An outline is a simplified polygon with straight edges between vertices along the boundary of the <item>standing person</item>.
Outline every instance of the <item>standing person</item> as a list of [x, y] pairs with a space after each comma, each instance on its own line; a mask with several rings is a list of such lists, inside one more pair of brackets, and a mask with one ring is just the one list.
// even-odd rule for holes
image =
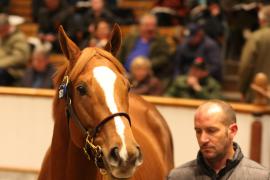
[[131, 92], [138, 94], [159, 96], [162, 94], [163, 90], [162, 86], [159, 80], [153, 75], [150, 60], [144, 57], [140, 56], [136, 58], [132, 61], [131, 67], [131, 71], [130, 78], [129, 78], [132, 88], [131, 87]]
[[140, 32], [128, 35], [124, 40], [118, 56], [118, 57], [122, 62], [127, 70], [130, 71], [131, 66], [132, 62], [136, 57], [140, 56], [144, 56], [150, 59], [152, 66], [153, 71], [156, 76], [160, 79], [165, 79], [168, 73], [169, 57], [169, 46], [164, 38], [157, 34], [157, 20], [155, 16], [151, 14], [146, 14], [141, 17], [139, 24], [139, 31]]
[[175, 62], [177, 65], [176, 69], [177, 73], [182, 74], [186, 74], [189, 70], [190, 66], [192, 65], [193, 61], [196, 57], [202, 57], [205, 61], [207, 65], [209, 68], [209, 74], [213, 77], [218, 81], [220, 82], [222, 79], [222, 70], [221, 53], [219, 45], [212, 39], [206, 35], [201, 25], [193, 23], [192, 23], [187, 26], [187, 36], [184, 40], [183, 43], [178, 46], [176, 52]]
[[5, 14], [0, 14], [0, 86], [9, 86], [13, 85], [23, 76], [29, 56], [30, 52], [30, 48], [26, 40], [26, 38], [24, 34], [15, 27], [10, 24], [8, 20], [8, 16]]
[[186, 98], [206, 99], [217, 98], [221, 98], [221, 87], [219, 83], [210, 75], [204, 59], [200, 57], [196, 58], [191, 66], [187, 75], [180, 75], [177, 77], [169, 88], [166, 94], [168, 96]]
[[255, 162], [247, 158], [242, 154], [240, 146], [235, 142], [233, 140], [237, 133], [238, 129], [235, 112], [229, 104], [219, 100], [212, 100], [203, 104], [196, 110], [194, 122], [194, 126], [198, 143], [200, 149], [196, 159], [172, 170], [168, 176], [168, 180], [214, 180], [212, 179], [221, 180], [270, 180], [270, 173], [267, 169]]
[[258, 15], [261, 28], [253, 33], [246, 43], [243, 49], [241, 56], [240, 68], [239, 72], [240, 78], [240, 89], [245, 100], [249, 102], [251, 98], [250, 95], [250, 89], [249, 87], [252, 80], [256, 73], [261, 72], [265, 73], [269, 80], [270, 76], [270, 70], [269, 72], [270, 63], [270, 53], [269, 49], [270, 45], [270, 5], [264, 7], [259, 11]]

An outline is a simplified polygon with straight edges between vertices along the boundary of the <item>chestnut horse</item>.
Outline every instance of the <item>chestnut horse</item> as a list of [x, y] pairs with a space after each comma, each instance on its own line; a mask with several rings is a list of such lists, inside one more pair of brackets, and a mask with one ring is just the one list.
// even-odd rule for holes
[[68, 38], [62, 27], [59, 28], [59, 37], [61, 48], [67, 60], [64, 64], [57, 68], [57, 72], [54, 79], [59, 91], [55, 97], [53, 105], [54, 127], [52, 142], [50, 147], [44, 159], [39, 176], [39, 180], [86, 180], [121, 179], [144, 180], [161, 180], [165, 179], [170, 169], [173, 168], [173, 148], [171, 135], [168, 126], [163, 118], [153, 105], [147, 102], [140, 97], [129, 92], [130, 85], [125, 75], [126, 73], [123, 67], [114, 56], [117, 52], [121, 44], [121, 34], [119, 26], [115, 25], [113, 29], [111, 37], [104, 49], [92, 48], [86, 48], [81, 51], [74, 42]]

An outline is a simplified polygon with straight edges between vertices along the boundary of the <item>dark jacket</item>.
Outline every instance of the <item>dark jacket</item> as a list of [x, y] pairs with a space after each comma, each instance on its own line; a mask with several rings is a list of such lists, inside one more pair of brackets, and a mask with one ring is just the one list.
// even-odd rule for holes
[[202, 90], [198, 92], [197, 92], [190, 87], [187, 83], [187, 76], [183, 75], [179, 75], [168, 89], [166, 93], [166, 96], [179, 97], [184, 98], [188, 98], [207, 99], [213, 99], [211, 98], [217, 99], [221, 98], [221, 87], [217, 81], [211, 77], [209, 77], [209, 76], [201, 80], [200, 81], [200, 85], [202, 86]]
[[[152, 68], [156, 77], [157, 76], [159, 78], [163, 78], [167, 76], [169, 70], [168, 68], [170, 63], [169, 60], [169, 54], [170, 56], [169, 50], [169, 46], [165, 39], [165, 38], [162, 37], [158, 35], [150, 42], [150, 48], [148, 57], [150, 60], [152, 64]], [[124, 65], [127, 58], [133, 49], [135, 45], [136, 42], [140, 36], [137, 34], [131, 34], [127, 36], [123, 42], [123, 43], [118, 55], [119, 60], [120, 60]]]
[[162, 86], [159, 80], [156, 78], [152, 76], [148, 76], [147, 78], [140, 82], [137, 81], [132, 78], [130, 78], [130, 82], [132, 86], [131, 91], [132, 92], [137, 94], [146, 95], [153, 95], [158, 96], [162, 94], [163, 90]]
[[196, 47], [191, 47], [188, 43], [189, 39], [187, 38], [182, 44], [177, 47], [176, 53], [175, 62], [177, 65], [178, 70], [180, 74], [186, 74], [188, 71], [194, 59], [198, 57], [202, 57], [205, 61], [208, 67], [210, 75], [216, 79], [216, 80], [221, 81], [222, 77], [222, 70], [221, 53], [220, 48], [217, 43], [213, 40], [206, 36], [205, 36], [201, 43]]
[[73, 8], [70, 6], [64, 1], [60, 1], [60, 5], [59, 6], [56, 10], [52, 11], [51, 11], [46, 7], [44, 7], [40, 8], [38, 15], [39, 32], [41, 33], [48, 34], [57, 34], [59, 25], [64, 25], [62, 26], [66, 27], [70, 18], [73, 14]]
[[198, 154], [197, 159], [189, 162], [171, 171], [168, 177], [168, 180], [182, 180], [180, 179], [187, 180], [270, 180], [270, 172], [265, 168], [259, 164], [249, 159], [244, 157], [239, 146], [235, 142], [234, 144], [235, 148], [235, 152], [234, 156], [232, 160], [228, 160], [226, 166], [217, 174], [206, 164], [200, 152]]

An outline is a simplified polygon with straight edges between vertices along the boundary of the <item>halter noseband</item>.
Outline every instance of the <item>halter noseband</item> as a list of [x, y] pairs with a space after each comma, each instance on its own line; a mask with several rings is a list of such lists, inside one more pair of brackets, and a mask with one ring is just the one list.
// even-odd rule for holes
[[94, 145], [94, 141], [97, 135], [105, 124], [114, 118], [118, 116], [124, 116], [129, 122], [129, 123], [131, 127], [131, 122], [130, 117], [127, 113], [123, 112], [116, 113], [112, 114], [104, 119], [94, 128], [90, 131], [82, 125], [82, 124], [74, 110], [72, 105], [70, 89], [71, 83], [68, 76], [66, 75], [63, 80], [59, 87], [58, 96], [59, 99], [65, 99], [66, 101], [66, 114], [68, 122], [71, 119], [75, 122], [76, 126], [81, 130], [85, 137], [85, 144], [83, 148], [83, 150], [88, 160], [94, 159], [96, 165], [103, 173], [105, 172], [104, 167], [105, 169], [103, 162], [103, 155], [101, 147], [98, 145]]

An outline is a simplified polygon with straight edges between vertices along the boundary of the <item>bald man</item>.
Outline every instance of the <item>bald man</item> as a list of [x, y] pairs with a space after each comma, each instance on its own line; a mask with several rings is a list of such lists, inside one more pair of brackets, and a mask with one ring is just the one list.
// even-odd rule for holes
[[236, 116], [234, 111], [230, 105], [222, 101], [217, 100], [213, 100], [205, 103], [200, 106], [195, 113], [194, 126], [196, 136], [200, 149], [196, 159], [185, 164], [171, 171], [168, 177], [168, 180], [220, 180], [270, 180], [270, 172], [262, 166], [255, 162], [245, 157], [244, 157], [238, 144], [232, 141], [237, 133], [238, 129], [236, 122]]

